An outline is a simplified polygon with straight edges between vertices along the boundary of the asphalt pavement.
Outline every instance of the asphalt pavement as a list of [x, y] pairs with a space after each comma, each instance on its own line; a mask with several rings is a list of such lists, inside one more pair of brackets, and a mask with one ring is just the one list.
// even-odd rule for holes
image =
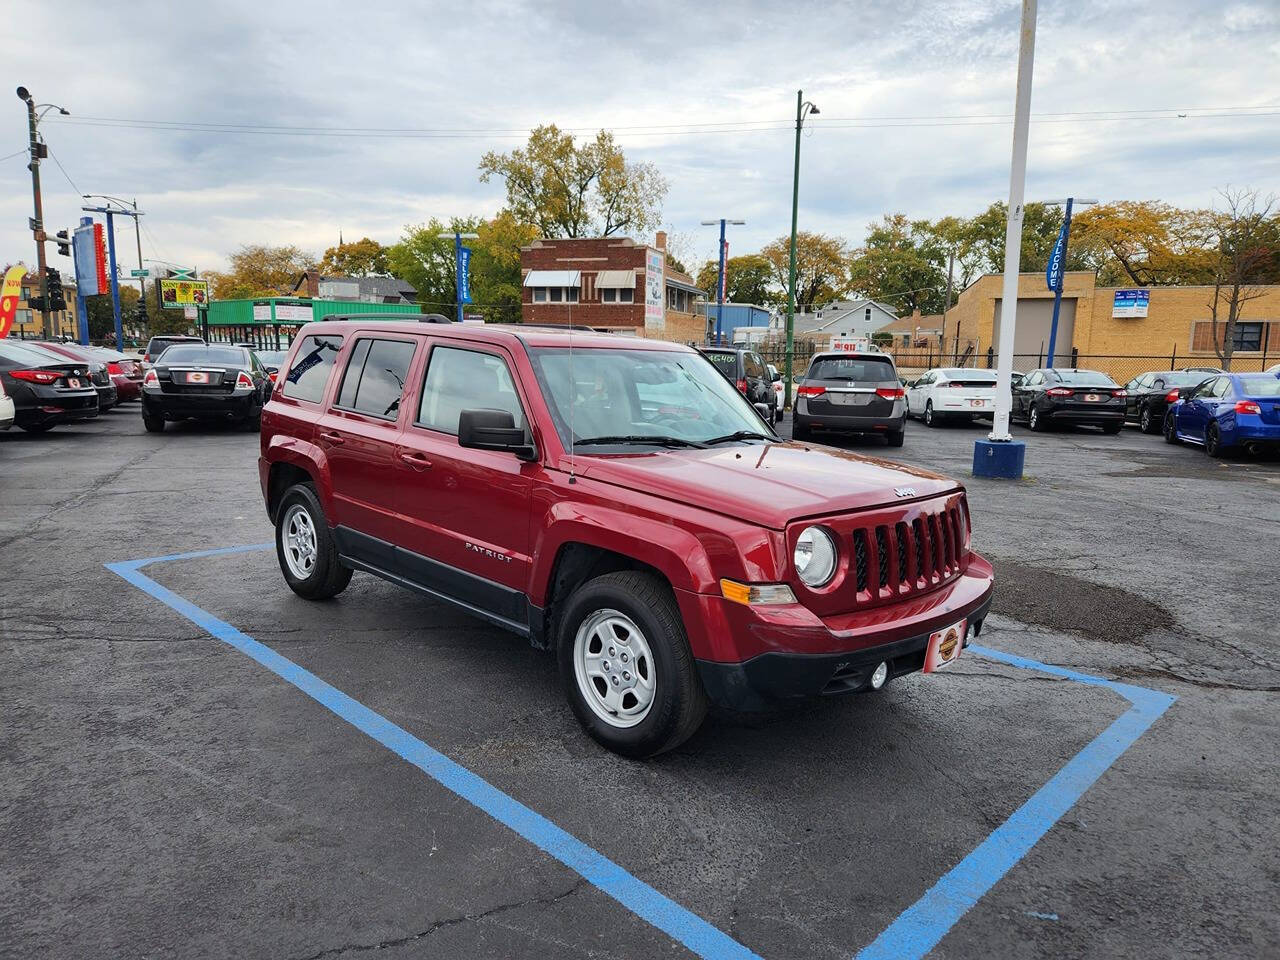
[[[978, 551], [993, 558], [1000, 581], [981, 645], [1014, 657], [967, 652], [949, 672], [894, 681], [884, 691], [756, 717], [713, 715], [690, 742], [651, 763], [633, 763], [602, 751], [580, 731], [561, 696], [552, 659], [508, 634], [360, 573], [336, 601], [312, 605], [290, 594], [268, 549], [177, 559], [143, 569], [158, 587], [145, 593], [103, 564], [269, 542], [256, 473], [257, 435], [188, 423], [147, 435], [135, 405], [38, 438], [9, 430], [0, 442], [0, 957], [269, 957], [707, 957], [828, 958], [857, 956], [960, 866], [990, 883], [950, 922], [926, 899], [934, 957], [1262, 957], [1278, 955], [1280, 661], [1275, 630], [1280, 462], [1244, 457], [1221, 462], [1134, 431], [1028, 434], [1027, 478], [1017, 482], [970, 479], [973, 442], [986, 427], [910, 425], [901, 451], [870, 439], [843, 446], [966, 478]], [[561, 847], [534, 843], [543, 827], [503, 823], [497, 798], [509, 798], [618, 868], [584, 877]], [[1119, 688], [1069, 675], [1073, 671], [1178, 698], [1118, 747], [1115, 723], [1132, 709]], [[678, 939], [644, 910], [654, 895], [722, 934], [722, 940]], [[1031, 812], [1044, 819], [1024, 855], [1001, 864], [1001, 842]], [[1073, 790], [1061, 772], [1114, 747], [1112, 758], [1078, 783], [1080, 798], [1039, 814]], [[417, 742], [476, 778], [478, 795], [460, 790]], [[307, 676], [343, 693], [355, 707], [325, 706]], [[379, 722], [407, 737], [401, 753], [368, 731]], [[908, 929], [888, 956], [932, 946]], [[194, 608], [264, 651], [192, 620]], [[644, 895], [628, 904], [617, 897], [619, 877]]]

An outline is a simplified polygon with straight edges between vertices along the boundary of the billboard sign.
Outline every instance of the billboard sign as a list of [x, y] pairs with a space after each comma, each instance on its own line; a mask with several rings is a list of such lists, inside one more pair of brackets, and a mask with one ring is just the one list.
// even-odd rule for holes
[[162, 307], [176, 309], [189, 305], [206, 306], [208, 302], [208, 281], [196, 280], [168, 278], [158, 280]]
[[645, 330], [665, 330], [665, 313], [664, 252], [656, 249], [646, 248], [645, 309]]
[[1112, 318], [1144, 318], [1148, 316], [1149, 298], [1149, 289], [1127, 289], [1125, 290], [1116, 290], [1114, 294]]
[[103, 237], [103, 229], [101, 223], [84, 223], [75, 229], [72, 240], [74, 269], [79, 296], [93, 296], [109, 293], [109, 283]]

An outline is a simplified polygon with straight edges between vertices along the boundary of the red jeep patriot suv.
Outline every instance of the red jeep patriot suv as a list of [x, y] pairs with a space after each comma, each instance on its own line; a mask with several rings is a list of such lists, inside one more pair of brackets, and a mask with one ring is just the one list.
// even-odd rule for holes
[[784, 699], [878, 689], [892, 677], [949, 663], [981, 625], [992, 598], [992, 568], [970, 548], [970, 523], [964, 489], [953, 480], [876, 458], [780, 440], [741, 394], [698, 351], [671, 343], [533, 327], [369, 320], [310, 323], [295, 342], [262, 416], [260, 477], [283, 575], [294, 592], [312, 601], [334, 597], [359, 569], [453, 605], [556, 651], [566, 694], [580, 722], [603, 746], [641, 758], [672, 748], [696, 731], [710, 701], [737, 709], [757, 709]]

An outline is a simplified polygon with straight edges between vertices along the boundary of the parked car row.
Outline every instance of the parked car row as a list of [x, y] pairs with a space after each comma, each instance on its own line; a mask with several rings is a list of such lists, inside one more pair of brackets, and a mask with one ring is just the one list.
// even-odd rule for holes
[[141, 392], [142, 370], [136, 359], [109, 349], [57, 342], [0, 340], [0, 390], [8, 403], [0, 404], [0, 430], [12, 425], [33, 433], [44, 432], [60, 424], [91, 419], [119, 403], [137, 399]]
[[1222, 373], [1208, 378], [1194, 386], [1183, 386], [1176, 390], [1163, 421], [1163, 430], [1166, 441], [1172, 444], [1183, 442], [1201, 446], [1209, 456], [1220, 457], [1235, 450], [1246, 449], [1252, 452], [1280, 448], [1280, 370], [1275, 373], [1241, 374]]

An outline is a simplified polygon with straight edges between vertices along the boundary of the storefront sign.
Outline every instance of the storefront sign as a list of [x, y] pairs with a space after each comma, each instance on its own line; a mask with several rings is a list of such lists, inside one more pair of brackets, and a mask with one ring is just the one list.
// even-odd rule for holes
[[1148, 316], [1149, 296], [1149, 290], [1145, 289], [1115, 290], [1113, 305], [1112, 318], [1144, 318]]
[[205, 306], [208, 301], [208, 282], [203, 280], [183, 280], [167, 278], [158, 280], [162, 307], [175, 309], [189, 305]]
[[276, 303], [275, 308], [275, 322], [294, 323], [301, 323], [310, 322], [314, 316], [311, 304], [288, 304]]

